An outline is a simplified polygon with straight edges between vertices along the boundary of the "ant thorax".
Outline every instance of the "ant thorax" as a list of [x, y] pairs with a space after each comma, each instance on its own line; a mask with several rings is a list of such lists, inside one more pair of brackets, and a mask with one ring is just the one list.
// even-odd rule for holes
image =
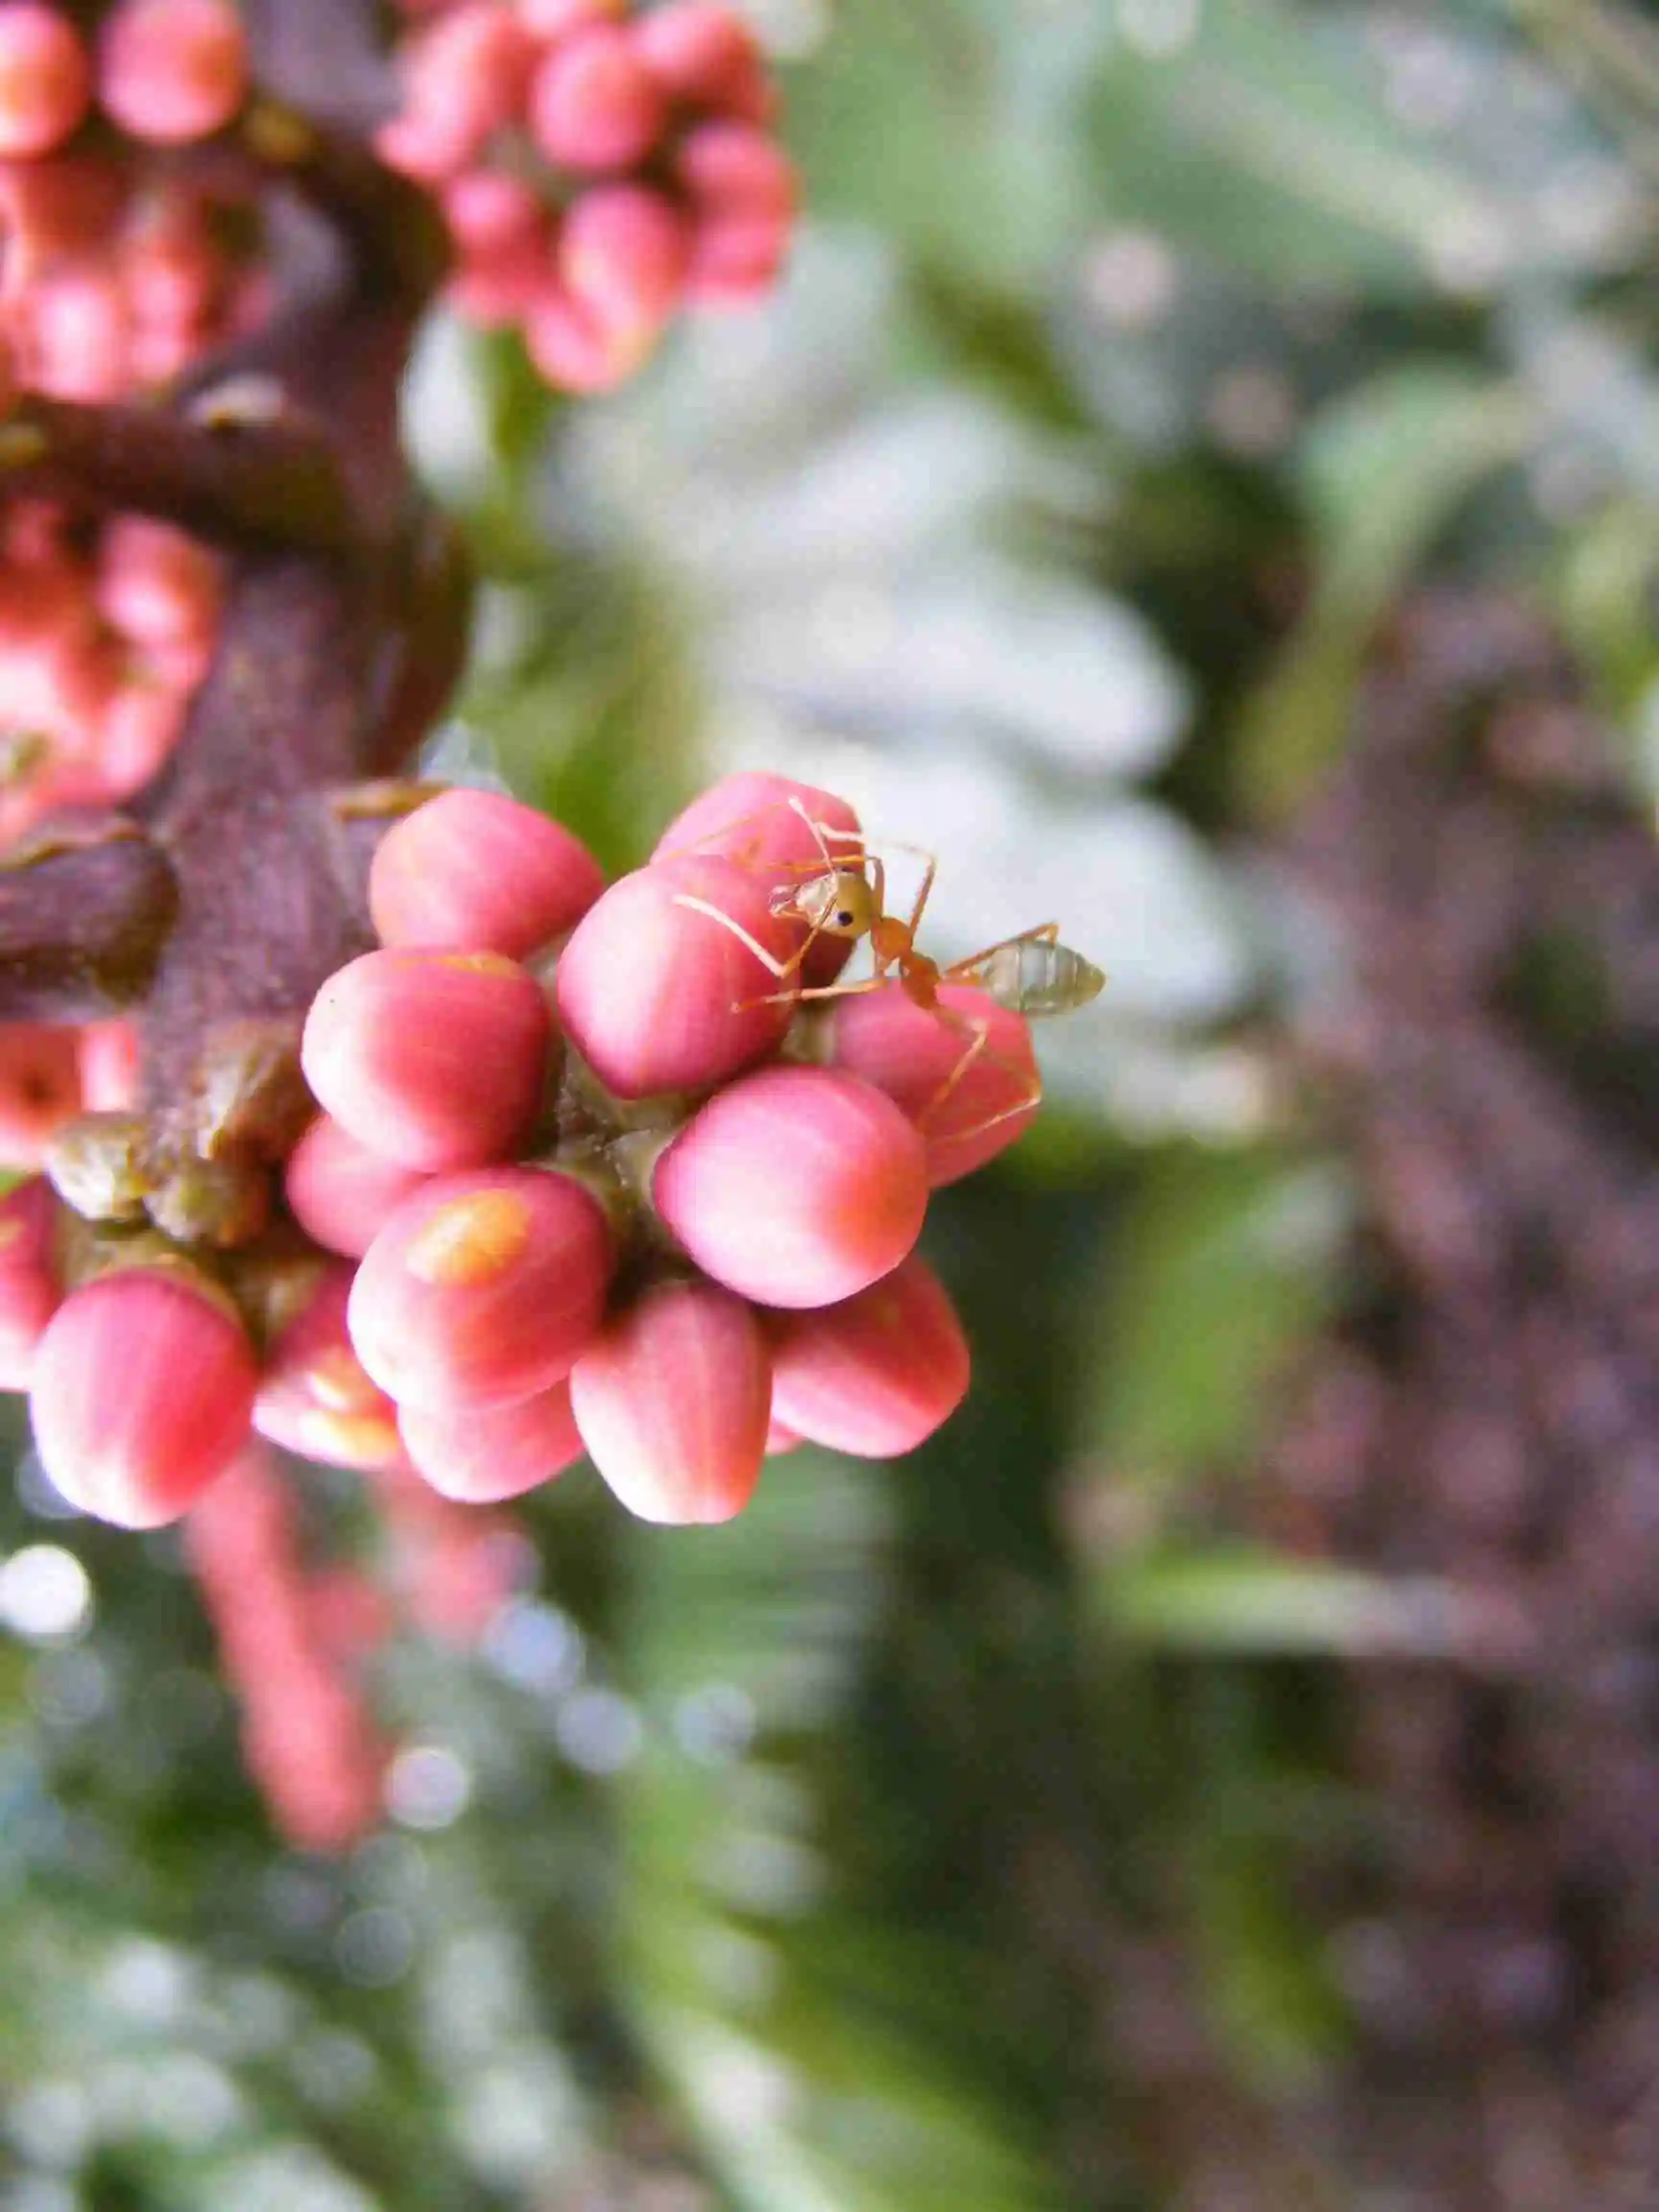
[[849, 867], [824, 871], [775, 892], [769, 903], [772, 915], [806, 923], [815, 933], [854, 939], [868, 934], [878, 915], [871, 885], [861, 870]]

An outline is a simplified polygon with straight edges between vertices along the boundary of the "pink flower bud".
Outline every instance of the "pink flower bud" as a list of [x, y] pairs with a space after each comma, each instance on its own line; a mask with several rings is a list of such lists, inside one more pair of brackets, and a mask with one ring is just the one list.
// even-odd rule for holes
[[521, 959], [571, 929], [601, 894], [605, 879], [597, 862], [569, 831], [535, 809], [493, 792], [456, 787], [426, 803], [388, 830], [375, 854], [368, 883], [371, 911], [377, 932], [388, 948], [464, 947]]
[[627, 16], [629, 0], [519, 0], [519, 16], [524, 25], [540, 42], [551, 43], [596, 24], [618, 22]]
[[558, 269], [568, 295], [608, 335], [634, 344], [655, 337], [670, 318], [681, 295], [688, 258], [690, 234], [684, 215], [661, 193], [642, 185], [599, 185], [581, 194], [565, 217], [559, 243]]
[[556, 981], [560, 1012], [569, 1035], [609, 1089], [627, 1099], [714, 1084], [775, 1048], [789, 1022], [792, 985], [774, 976], [747, 947], [712, 917], [675, 903], [681, 895], [697, 897], [742, 926], [781, 961], [789, 957], [803, 931], [770, 914], [767, 880], [724, 859], [681, 855], [626, 876], [609, 889], [581, 923], [560, 958]]
[[[512, 11], [493, 0], [468, 0], [425, 30], [404, 55], [402, 65], [407, 111], [382, 142], [383, 156], [424, 177], [451, 177], [474, 163], [491, 135], [518, 118], [536, 48], [530, 35]], [[399, 156], [412, 151], [418, 159], [406, 163]]]
[[[653, 863], [690, 850], [729, 858], [766, 879], [769, 893], [804, 887], [825, 869], [825, 853], [831, 861], [859, 859], [862, 850], [857, 815], [839, 796], [770, 772], [743, 770], [725, 777], [692, 802], [667, 826], [652, 855]], [[822, 933], [809, 946], [800, 973], [803, 983], [817, 985], [832, 981], [854, 950], [853, 939]]]
[[[894, 1100], [921, 1132], [926, 1145], [930, 1184], [938, 1189], [976, 1169], [1015, 1142], [1033, 1120], [1042, 1100], [1028, 1026], [1019, 1015], [998, 1006], [980, 989], [948, 984], [939, 993], [941, 1004], [962, 1023], [916, 1005], [897, 983], [884, 990], [839, 1000], [828, 1012], [830, 1064], [864, 1079]], [[986, 1044], [975, 1044], [982, 1027]]]
[[43, 276], [29, 289], [18, 333], [20, 368], [26, 382], [50, 397], [91, 403], [105, 402], [123, 396], [130, 378], [131, 325], [123, 294], [115, 276], [96, 266], [65, 267]]
[[602, 1477], [629, 1510], [649, 1521], [679, 1524], [725, 1522], [742, 1509], [754, 1492], [766, 1448], [771, 1392], [768, 1351], [758, 1319], [743, 1301], [709, 1283], [674, 1282], [653, 1286], [608, 1325], [571, 1372], [571, 1401], [583, 1440]]
[[499, 954], [381, 950], [361, 956], [327, 979], [307, 1015], [301, 1048], [303, 1071], [318, 1100], [355, 1137], [402, 1166], [431, 1170], [478, 1166], [510, 1152], [530, 1130], [541, 1099], [552, 1028], [541, 990], [527, 971]]
[[300, 1313], [283, 1328], [267, 1353], [252, 1419], [258, 1433], [299, 1456], [341, 1467], [374, 1470], [395, 1464], [402, 1455], [395, 1405], [369, 1378], [356, 1354], [348, 1330], [348, 1303], [354, 1269], [341, 1262], [326, 1266]]
[[[678, 814], [661, 836], [651, 857], [653, 862], [692, 850], [737, 860], [757, 870], [776, 862], [783, 872], [778, 881], [821, 863], [821, 854], [809, 822], [817, 822], [830, 835], [825, 839], [831, 854], [860, 853], [858, 817], [849, 804], [836, 795], [768, 771], [739, 771], [720, 779]], [[794, 809], [798, 800], [809, 821]]]
[[709, 217], [793, 218], [798, 204], [799, 188], [794, 166], [768, 132], [743, 122], [712, 121], [698, 126], [685, 136], [674, 156], [675, 173], [702, 212]]
[[466, 253], [491, 253], [545, 243], [548, 235], [547, 213], [540, 195], [524, 180], [489, 169], [471, 169], [453, 179], [443, 194], [443, 204], [452, 236]]
[[774, 1406], [776, 1418], [803, 1437], [835, 1450], [869, 1457], [892, 1457], [913, 1450], [946, 1421], [965, 1397], [970, 1382], [970, 1349], [949, 1296], [928, 1265], [914, 1255], [882, 1280], [840, 1305], [781, 1319], [774, 1329]]
[[60, 1125], [82, 1109], [78, 1036], [74, 1028], [29, 1022], [0, 1022], [0, 1167], [30, 1168], [38, 1167], [46, 1143]]
[[573, 34], [551, 49], [536, 73], [530, 95], [530, 125], [537, 142], [551, 162], [582, 175], [630, 168], [644, 159], [655, 145], [667, 120], [667, 106], [660, 86], [640, 58], [632, 36], [625, 28], [601, 24]]
[[223, 267], [203, 211], [195, 202], [179, 198], [164, 203], [139, 233], [122, 244], [122, 271], [129, 306], [137, 324], [148, 333], [164, 330], [182, 341], [199, 332], [219, 288]]
[[781, 214], [757, 215], [742, 214], [705, 216], [693, 231], [685, 282], [686, 301], [700, 307], [744, 306], [774, 284], [786, 256], [793, 228], [791, 218]]
[[423, 1171], [403, 1167], [356, 1139], [326, 1113], [312, 1122], [289, 1157], [284, 1179], [289, 1207], [300, 1225], [317, 1244], [351, 1258], [361, 1258], [397, 1205], [426, 1179]]
[[661, 1154], [652, 1190], [657, 1210], [699, 1266], [719, 1282], [765, 1306], [812, 1309], [847, 1298], [892, 1270], [910, 1252], [922, 1228], [927, 1194], [925, 1148], [918, 1134], [891, 1101], [856, 1078], [806, 1068], [779, 1066], [761, 1070], [717, 1093]]
[[248, 60], [242, 23], [228, 0], [119, 0], [100, 34], [99, 98], [113, 119], [135, 137], [161, 144], [180, 144], [205, 137], [227, 125], [241, 108], [247, 90]]
[[589, 311], [578, 304], [557, 280], [544, 280], [523, 312], [523, 339], [531, 361], [549, 385], [562, 391], [594, 394], [613, 390], [638, 368], [655, 341], [655, 333], [609, 332]]
[[11, 0], [0, 9], [0, 157], [35, 157], [48, 153], [75, 132], [84, 115], [91, 96], [91, 62], [76, 28], [57, 8], [26, 0]]
[[669, 97], [687, 106], [716, 110], [757, 125], [768, 121], [776, 109], [776, 95], [758, 46], [749, 26], [717, 0], [673, 0], [641, 18], [635, 35], [637, 52]]
[[0, 1389], [20, 1390], [30, 1387], [38, 1339], [62, 1299], [55, 1248], [60, 1210], [55, 1193], [42, 1177], [31, 1177], [0, 1198]]
[[154, 682], [138, 681], [121, 685], [108, 699], [98, 717], [94, 740], [96, 761], [109, 799], [126, 798], [146, 786], [168, 761], [183, 727], [183, 709], [178, 691]]
[[464, 1503], [489, 1503], [517, 1496], [549, 1481], [582, 1455], [584, 1448], [571, 1407], [569, 1383], [562, 1381], [540, 1394], [510, 1405], [457, 1412], [403, 1407], [398, 1420], [409, 1457], [420, 1474], [445, 1498]]
[[121, 218], [129, 186], [120, 167], [112, 160], [77, 155], [43, 160], [24, 159], [0, 165], [0, 225], [6, 232], [5, 281], [8, 289], [31, 283], [48, 262], [103, 250]]
[[[553, 248], [553, 225], [549, 217], [541, 239], [499, 249], [467, 250], [445, 287], [445, 296], [457, 314], [479, 328], [497, 329], [517, 326], [538, 311], [547, 293]], [[538, 371], [548, 383], [574, 389], [575, 385], [542, 360], [536, 360]]]
[[242, 1325], [218, 1299], [178, 1271], [132, 1267], [98, 1279], [73, 1291], [59, 1308], [36, 1348], [31, 1400], [35, 1438], [49, 1478], [65, 1498], [87, 1513], [130, 1528], [151, 1527], [175, 1520], [235, 1461], [247, 1439], [257, 1382], [255, 1357]]
[[614, 1258], [609, 1228], [599, 1202], [569, 1177], [528, 1169], [499, 1167], [434, 1178], [399, 1205], [364, 1257], [349, 1298], [349, 1324], [357, 1354], [371, 1376], [403, 1407], [458, 1412], [530, 1397], [563, 1380], [598, 1327]]
[[125, 1020], [113, 1019], [85, 1025], [79, 1032], [79, 1070], [83, 1107], [88, 1113], [128, 1110], [137, 1105], [140, 1089], [140, 1039], [134, 1024]]
[[215, 626], [220, 598], [219, 566], [212, 555], [180, 529], [138, 516], [118, 516], [106, 526], [100, 542], [97, 604], [105, 619], [135, 644], [164, 646], [204, 637]]

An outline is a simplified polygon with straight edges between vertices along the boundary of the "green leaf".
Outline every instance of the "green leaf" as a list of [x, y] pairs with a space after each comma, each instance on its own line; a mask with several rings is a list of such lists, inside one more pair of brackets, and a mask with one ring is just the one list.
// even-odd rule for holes
[[1106, 1616], [1120, 1632], [1134, 1641], [1198, 1653], [1262, 1657], [1351, 1655], [1388, 1651], [1426, 1655], [1444, 1649], [1443, 1621], [1450, 1616], [1450, 1600], [1435, 1586], [1382, 1577], [1321, 1561], [1301, 1560], [1240, 1543], [1197, 1551], [1160, 1547], [1113, 1564], [1101, 1582]]
[[[1099, 27], [1085, 8], [1070, 22], [1046, 23], [1038, 40], [1016, 9], [958, 0], [842, 0], [831, 37], [789, 91], [790, 140], [804, 166], [806, 201], [821, 217], [870, 222], [895, 240], [908, 256], [1007, 298], [1040, 292], [1057, 245], [1078, 226], [1081, 169], [1071, 119]], [[1051, 67], [1032, 69], [1032, 48], [1046, 48]]]
[[1089, 1437], [1116, 1474], [1157, 1488], [1198, 1471], [1243, 1462], [1257, 1447], [1265, 1421], [1269, 1384], [1288, 1355], [1302, 1342], [1320, 1315], [1346, 1210], [1343, 1188], [1326, 1166], [1270, 1152], [1210, 1153], [1184, 1149], [1163, 1157], [1146, 1174], [1122, 1238], [1113, 1247], [1103, 1339], [1105, 1363]]
[[[1060, 2212], [1057, 2200], [991, 2065], [976, 2059], [973, 1981], [951, 1953], [819, 1895], [825, 1872], [816, 1835], [823, 1784], [813, 1753], [833, 1751], [832, 1727], [847, 1725], [884, 1575], [889, 1537], [880, 1472], [801, 1452], [777, 1464], [743, 1518], [721, 1530], [641, 1532], [631, 1547], [633, 1575], [622, 1647], [632, 1687], [646, 1711], [667, 1719], [617, 1790], [624, 1863], [618, 1984], [644, 2044], [678, 2095], [721, 2177], [755, 2212]], [[684, 1715], [701, 1698], [745, 1713], [754, 1739], [714, 1759], [685, 1747]]]
[[1154, 54], [1121, 38], [1099, 79], [1092, 108], [1100, 216], [1153, 226], [1182, 246], [1284, 287], [1343, 287], [1381, 297], [1411, 297], [1431, 288], [1431, 252], [1435, 242], [1488, 238], [1521, 260], [1537, 251], [1535, 234], [1506, 196], [1395, 117], [1382, 100], [1359, 21], [1323, 21], [1270, 0], [1207, 0], [1193, 37], [1170, 54]]

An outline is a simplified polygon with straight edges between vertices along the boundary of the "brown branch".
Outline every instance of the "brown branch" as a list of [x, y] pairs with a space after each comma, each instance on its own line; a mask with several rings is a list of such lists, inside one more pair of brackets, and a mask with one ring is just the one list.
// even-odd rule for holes
[[[48, 1012], [61, 1020], [135, 1002], [143, 1045], [143, 1101], [136, 1126], [124, 1130], [122, 1192], [173, 1239], [225, 1249], [259, 1243], [276, 1197], [273, 1175], [307, 1107], [296, 1050], [302, 1013], [325, 976], [372, 942], [362, 879], [384, 812], [340, 803], [398, 765], [441, 709], [464, 659], [470, 589], [459, 542], [415, 490], [398, 439], [398, 392], [414, 330], [445, 265], [443, 221], [425, 193], [382, 166], [364, 144], [262, 94], [193, 162], [303, 210], [277, 274], [283, 301], [266, 328], [182, 378], [166, 408], [84, 408], [27, 397], [0, 428], [0, 496], [45, 491], [93, 511], [140, 510], [186, 525], [230, 555], [219, 646], [170, 765], [116, 829], [19, 861], [0, 878], [0, 1019]], [[254, 30], [268, 49], [279, 13], [255, 4]], [[295, 0], [292, 65], [313, 7]], [[76, 1182], [95, 1212], [108, 1175]]]
[[180, 892], [171, 863], [138, 824], [118, 814], [68, 817], [42, 830], [0, 860], [0, 1005], [8, 1019], [71, 1022], [102, 1018], [135, 1004], [151, 987], [161, 950], [179, 911]]
[[307, 545], [338, 551], [356, 541], [358, 527], [335, 456], [315, 425], [293, 421], [202, 420], [141, 406], [92, 406], [25, 396], [0, 429], [0, 485], [7, 493], [47, 493], [104, 511], [133, 510], [163, 517], [218, 543]]

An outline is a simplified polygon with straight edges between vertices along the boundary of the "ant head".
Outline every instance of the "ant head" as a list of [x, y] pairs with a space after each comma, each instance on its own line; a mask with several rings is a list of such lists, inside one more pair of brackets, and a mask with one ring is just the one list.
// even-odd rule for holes
[[861, 867], [836, 866], [775, 893], [769, 904], [773, 915], [806, 922], [815, 933], [849, 939], [867, 936], [878, 916], [874, 891]]

